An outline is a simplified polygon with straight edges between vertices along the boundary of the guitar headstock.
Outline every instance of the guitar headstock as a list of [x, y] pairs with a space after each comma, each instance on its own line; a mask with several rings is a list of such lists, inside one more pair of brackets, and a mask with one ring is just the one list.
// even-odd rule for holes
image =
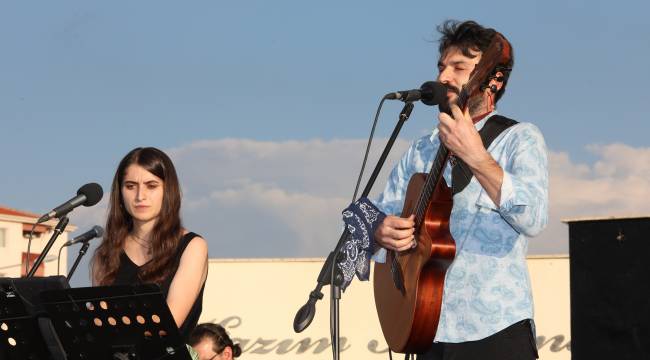
[[462, 110], [465, 110], [469, 98], [475, 95], [484, 89], [483, 85], [488, 81], [488, 79], [499, 64], [505, 64], [511, 59], [511, 50], [509, 42], [497, 31], [494, 36], [485, 52], [483, 53], [479, 62], [475, 67], [467, 83], [462, 88], [456, 103]]

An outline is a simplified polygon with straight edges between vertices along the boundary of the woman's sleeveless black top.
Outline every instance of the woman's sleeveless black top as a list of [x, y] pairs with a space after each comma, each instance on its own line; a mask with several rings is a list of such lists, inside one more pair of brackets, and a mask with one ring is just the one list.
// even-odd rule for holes
[[[115, 278], [114, 285], [130, 285], [143, 283], [139, 278], [138, 273], [140, 267], [133, 263], [123, 250], [120, 256], [120, 264]], [[202, 302], [205, 283], [204, 283], [187, 316], [183, 323], [179, 328], [179, 332], [186, 343], [190, 334], [197, 324], [202, 311]], [[200, 236], [190, 231], [182, 237], [178, 245], [177, 251], [174, 258], [173, 268], [168, 277], [159, 284], [162, 292], [165, 298], [167, 297], [171, 283], [177, 271], [180, 261], [182, 255], [190, 241], [195, 237]]]

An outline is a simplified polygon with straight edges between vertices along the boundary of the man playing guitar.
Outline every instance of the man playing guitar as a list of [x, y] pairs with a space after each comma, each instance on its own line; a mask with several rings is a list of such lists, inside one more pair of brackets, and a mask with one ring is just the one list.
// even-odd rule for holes
[[[546, 226], [548, 207], [548, 178], [546, 145], [539, 129], [530, 123], [517, 122], [496, 114], [496, 104], [504, 93], [513, 64], [512, 48], [505, 38], [504, 60], [493, 69], [480, 90], [468, 97], [464, 111], [456, 105], [456, 101], [496, 34], [502, 35], [473, 21], [447, 21], [438, 28], [441, 33], [437, 80], [448, 88], [447, 103], [440, 106], [439, 123], [432, 133], [414, 141], [390, 174], [387, 185], [375, 204], [388, 215], [375, 232], [375, 241], [383, 248], [375, 257], [380, 263], [385, 255], [385, 249], [403, 253], [416, 246], [418, 231], [413, 215], [406, 217], [395, 216], [402, 212], [407, 186], [412, 175], [428, 172], [442, 142], [451, 155], [443, 171], [444, 180], [453, 190], [453, 205], [449, 219], [449, 231], [456, 245], [456, 255], [446, 273], [438, 326], [430, 348], [418, 355], [418, 359], [537, 359], [534, 332], [532, 295], [526, 260], [528, 238], [536, 235]], [[508, 123], [485, 148], [480, 131], [490, 121]]]

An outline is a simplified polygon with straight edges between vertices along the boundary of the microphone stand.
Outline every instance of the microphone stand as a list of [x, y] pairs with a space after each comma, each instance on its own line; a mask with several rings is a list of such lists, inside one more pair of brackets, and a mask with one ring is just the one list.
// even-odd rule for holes
[[69, 282], [80, 261], [87, 251], [89, 247], [89, 240], [85, 240], [87, 241], [84, 241], [82, 247], [81, 247], [73, 265], [67, 276], [67, 279]]
[[[65, 216], [60, 217], [59, 221], [55, 227], [52, 235], [45, 247], [34, 263], [27, 276], [29, 278], [33, 277], [39, 267], [56, 240], [59, 235], [63, 232], [69, 221], [69, 217]], [[27, 259], [27, 260], [29, 264], [29, 259]]]
[[[323, 298], [321, 291], [322, 286], [331, 285], [330, 299], [331, 301], [331, 318], [333, 321], [334, 338], [332, 343], [334, 360], [340, 360], [340, 341], [339, 330], [340, 326], [339, 301], [341, 297], [341, 291], [340, 286], [344, 278], [336, 265], [339, 261], [338, 256], [343, 245], [346, 241], [350, 234], [346, 228], [342, 234], [334, 250], [328, 256], [317, 278], [317, 286], [310, 292], [308, 302], [300, 308], [295, 316], [293, 326], [295, 332], [300, 333], [311, 324], [315, 314], [315, 302]], [[403, 125], [408, 119], [414, 106], [412, 102], [407, 102], [404, 106], [399, 115], [399, 119], [360, 197], [367, 197], [369, 194], [398, 135]]]

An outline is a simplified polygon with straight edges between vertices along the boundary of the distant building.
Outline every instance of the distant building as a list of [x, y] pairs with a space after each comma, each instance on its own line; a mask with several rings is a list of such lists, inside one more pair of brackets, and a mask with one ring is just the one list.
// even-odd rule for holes
[[[29, 234], [39, 215], [6, 207], [0, 206], [0, 277], [16, 277], [25, 276], [28, 257], [27, 251]], [[52, 235], [53, 229], [59, 221], [55, 219], [38, 225], [34, 229], [29, 258], [29, 267], [36, 260]], [[57, 258], [60, 246], [67, 241], [69, 233], [76, 230], [75, 226], [69, 224], [63, 233], [59, 236], [41, 265], [36, 272], [36, 276], [44, 276], [57, 275]], [[64, 276], [67, 272], [67, 247], [62, 249], [60, 257], [60, 273]]]

